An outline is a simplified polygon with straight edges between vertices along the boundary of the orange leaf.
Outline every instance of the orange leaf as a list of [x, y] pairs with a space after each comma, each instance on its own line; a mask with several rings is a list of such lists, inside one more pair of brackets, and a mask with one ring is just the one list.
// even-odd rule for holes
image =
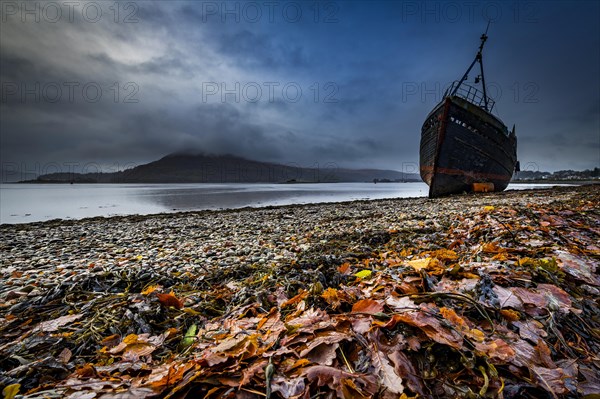
[[138, 342], [138, 335], [134, 334], [129, 334], [124, 338], [122, 342], [128, 345], [130, 344], [134, 344]]
[[520, 315], [519, 312], [516, 311], [511, 309], [501, 309], [500, 312], [504, 318], [510, 321], [517, 321], [520, 319]]
[[491, 243], [486, 243], [482, 245], [482, 251], [486, 253], [498, 253], [502, 251], [502, 248], [497, 245], [496, 243], [490, 242]]
[[427, 258], [423, 259], [417, 259], [406, 262], [417, 271], [419, 271], [422, 269], [428, 268], [431, 262], [431, 258]]
[[346, 262], [344, 263], [338, 267], [338, 271], [343, 274], [344, 274], [348, 271], [350, 267], [350, 263]]
[[282, 308], [288, 306], [290, 306], [296, 304], [307, 298], [309, 293], [310, 292], [300, 289], [300, 291], [297, 295], [283, 303], [281, 305]]
[[310, 362], [308, 359], [302, 358], [303, 359], [299, 359], [287, 370], [285, 371], [290, 371], [297, 368], [303, 367], [311, 363]]
[[160, 286], [158, 285], [151, 285], [149, 286], [148, 286], [143, 290], [141, 292], [142, 295], [148, 295], [160, 288]]
[[455, 327], [456, 329], [457, 326], [459, 331], [463, 329], [466, 324], [465, 320], [460, 316], [451, 308], [441, 307], [439, 310], [443, 317], [447, 320], [452, 323]]
[[88, 363], [77, 369], [75, 373], [80, 377], [92, 377], [96, 376], [96, 371], [92, 364]]
[[440, 260], [445, 261], [451, 261], [455, 260], [459, 257], [458, 256], [456, 252], [452, 250], [443, 249], [435, 250], [432, 254], [432, 256]]
[[372, 314], [379, 313], [383, 311], [383, 305], [377, 301], [370, 299], [364, 299], [357, 302], [353, 305], [352, 312], [355, 313], [363, 313]]
[[327, 288], [321, 295], [322, 298], [330, 305], [335, 309], [341, 305], [340, 299], [338, 296], [338, 291], [334, 288]]
[[172, 293], [166, 294], [161, 294], [159, 293], [155, 295], [157, 295], [159, 302], [163, 305], [167, 307], [173, 307], [177, 309], [182, 309], [183, 307], [183, 302], [179, 299]]

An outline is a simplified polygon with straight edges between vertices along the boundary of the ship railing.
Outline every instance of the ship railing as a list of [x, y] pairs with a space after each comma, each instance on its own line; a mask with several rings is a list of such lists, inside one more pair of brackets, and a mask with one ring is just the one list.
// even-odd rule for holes
[[[464, 99], [469, 102], [480, 107], [485, 108], [485, 97], [483, 92], [475, 87], [471, 86], [463, 82], [460, 86], [458, 81], [456, 81], [445, 91], [444, 97], [451, 95], [455, 95], [459, 97]], [[488, 97], [487, 100], [487, 109], [490, 113], [495, 104], [494, 100]]]

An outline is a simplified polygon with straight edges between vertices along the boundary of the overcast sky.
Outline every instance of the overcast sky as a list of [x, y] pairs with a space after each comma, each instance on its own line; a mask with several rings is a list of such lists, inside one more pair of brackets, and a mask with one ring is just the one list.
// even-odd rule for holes
[[421, 124], [450, 82], [459, 79], [473, 59], [488, 18], [493, 20], [483, 55], [488, 89], [496, 99], [495, 113], [510, 127], [515, 123], [522, 168], [534, 170], [583, 169], [600, 166], [599, 2], [429, 2], [402, 1], [276, 2], [166, 1], [30, 2], [0, 1], [1, 159], [4, 179], [18, 169], [33, 173], [108, 170], [152, 161], [177, 150], [235, 154], [253, 159], [310, 166], [332, 163], [346, 167], [377, 167], [416, 172]]

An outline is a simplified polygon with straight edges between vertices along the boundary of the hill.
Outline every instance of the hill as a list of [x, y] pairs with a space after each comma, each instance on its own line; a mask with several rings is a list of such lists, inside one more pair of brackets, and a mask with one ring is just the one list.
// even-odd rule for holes
[[307, 168], [294, 164], [278, 164], [251, 160], [231, 155], [187, 154], [170, 154], [158, 160], [123, 171], [110, 173], [90, 173], [86, 174], [70, 173], [58, 173], [42, 175], [36, 179], [27, 182], [46, 183], [67, 183], [71, 182], [80, 183], [292, 183], [325, 182], [371, 182], [375, 180], [383, 182], [404, 181], [421, 181], [419, 174], [404, 173], [393, 170], [339, 168], [333, 163]]

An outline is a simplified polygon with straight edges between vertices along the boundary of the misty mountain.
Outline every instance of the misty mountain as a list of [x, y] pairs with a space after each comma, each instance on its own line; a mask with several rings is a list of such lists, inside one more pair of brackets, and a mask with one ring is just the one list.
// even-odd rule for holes
[[302, 167], [294, 163], [282, 164], [262, 162], [231, 155], [189, 154], [170, 154], [156, 161], [141, 165], [124, 171], [109, 173], [90, 173], [86, 174], [70, 173], [58, 173], [42, 175], [30, 182], [65, 183], [69, 182], [84, 183], [282, 183], [327, 182], [371, 182], [375, 180], [384, 182], [391, 181], [421, 181], [420, 175], [411, 173], [404, 173], [393, 170], [365, 169], [353, 169], [339, 168], [336, 164], [332, 163], [310, 167]]

